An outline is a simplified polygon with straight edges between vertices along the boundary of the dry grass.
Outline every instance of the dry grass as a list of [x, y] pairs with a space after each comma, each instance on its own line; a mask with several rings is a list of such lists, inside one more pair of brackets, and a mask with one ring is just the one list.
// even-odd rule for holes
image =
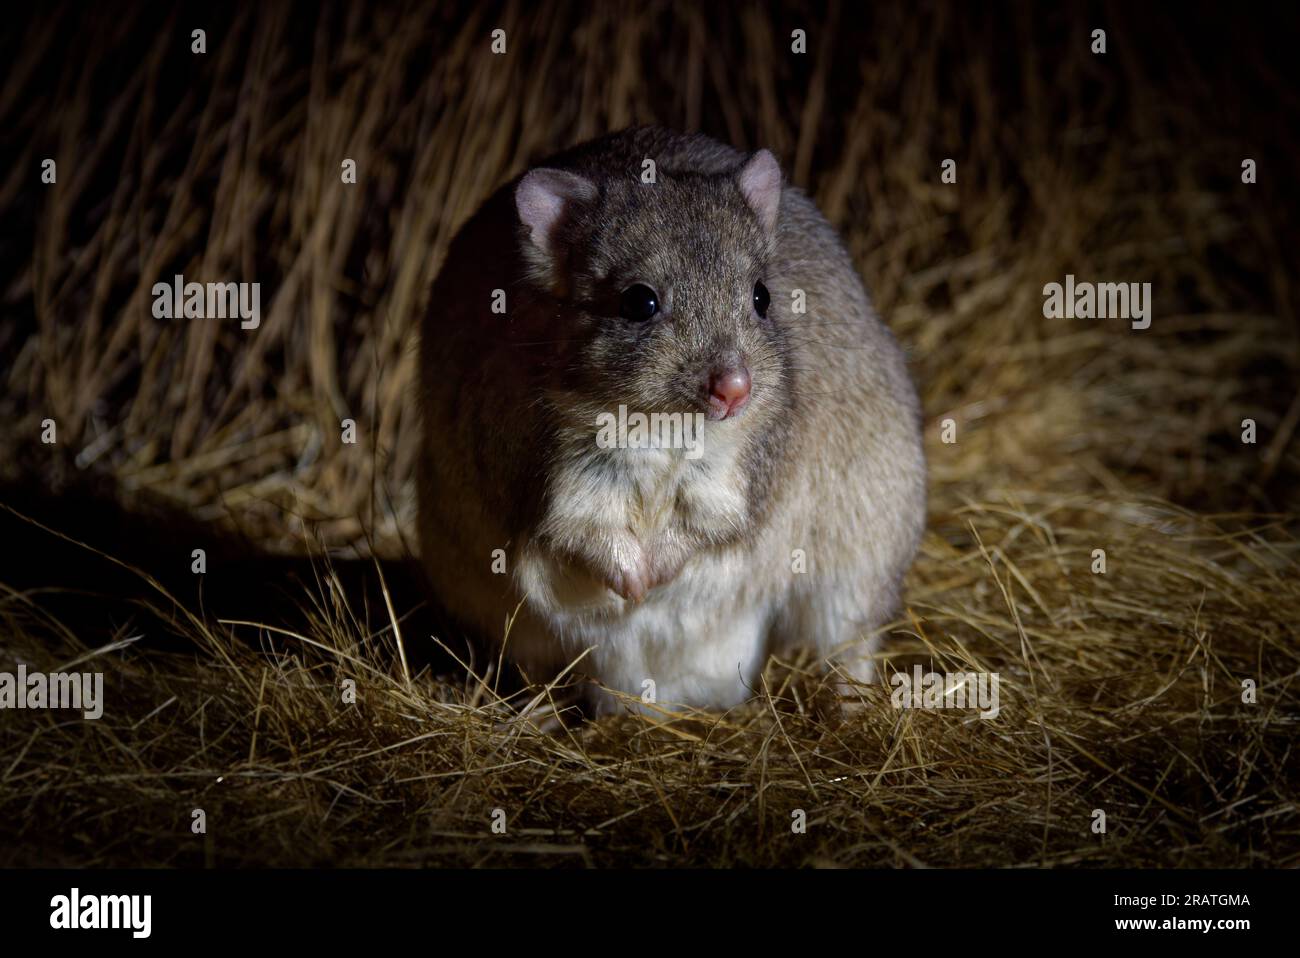
[[[316, 573], [286, 587], [302, 610], [286, 627], [254, 614], [245, 625], [168, 584], [187, 567], [190, 542], [130, 562], [129, 589], [32, 579], [39, 556], [10, 554], [0, 574], [0, 667], [57, 668], [97, 649], [109, 699], [104, 719], [88, 724], [59, 713], [0, 713], [0, 864], [403, 864], [1298, 865], [1300, 581], [1297, 291], [1291, 280], [1295, 212], [1289, 190], [1300, 104], [1256, 46], [1295, 27], [1203, 11], [1141, 14], [881, 9], [863, 26], [844, 11], [652, 4], [332, 10], [307, 25], [273, 3], [210, 19], [207, 57], [188, 53], [189, 15], [113, 12], [37, 19], [7, 49], [14, 66], [0, 105], [12, 172], [0, 185], [0, 208], [19, 236], [4, 239], [0, 479], [63, 493], [93, 480], [128, 512], [172, 512], [239, 536], [259, 552], [314, 556]], [[548, 150], [632, 121], [705, 129], [744, 147], [770, 145], [840, 228], [880, 307], [911, 352], [928, 416], [932, 522], [881, 664], [1000, 672], [1003, 710], [992, 722], [949, 711], [894, 711], [882, 686], [848, 715], [831, 707], [806, 663], [773, 664], [755, 702], [728, 714], [616, 720], [540, 735], [498, 696], [492, 673], [418, 671], [421, 652], [453, 638], [417, 628], [416, 603], [352, 587], [337, 571], [348, 557], [377, 555], [392, 571], [410, 549], [415, 321], [450, 238], [487, 192]], [[1041, 288], [1066, 276], [1153, 283], [1156, 318], [1144, 333], [1117, 321], [1043, 319]], [[154, 321], [149, 287], [179, 272], [196, 281], [260, 280], [263, 324]], [[46, 543], [51, 568], [86, 550], [13, 519]], [[56, 516], [45, 523], [118, 558], [126, 551]], [[271, 587], [226, 564], [209, 572], [256, 596]], [[1095, 22], [1110, 27], [1110, 54], [1091, 56], [1085, 40]], [[59, 159], [58, 187], [32, 185], [43, 156]], [[809, 57], [785, 53], [793, 26], [809, 29]], [[511, 53], [492, 58], [485, 35], [505, 26]], [[339, 419], [356, 419], [361, 445], [339, 444]], [[35, 442], [43, 418], [58, 420], [58, 446]], [[958, 160], [958, 186], [938, 183], [938, 161]], [[1259, 160], [1260, 183], [1239, 183], [1242, 157]], [[342, 158], [357, 160], [358, 185], [337, 182]], [[195, 807], [208, 812], [207, 838], [189, 832]], [[960, 441], [940, 443], [937, 424], [951, 416]], [[508, 835], [489, 834], [494, 808], [506, 810]], [[358, 682], [359, 704], [339, 702], [344, 678]], [[1258, 445], [1238, 440], [1246, 417], [1258, 421]], [[808, 834], [790, 833], [795, 808], [807, 810]], [[1107, 550], [1107, 574], [1090, 572], [1094, 548]], [[1093, 809], [1107, 812], [1108, 834], [1091, 833]], [[1244, 678], [1258, 682], [1258, 704], [1242, 703]]]

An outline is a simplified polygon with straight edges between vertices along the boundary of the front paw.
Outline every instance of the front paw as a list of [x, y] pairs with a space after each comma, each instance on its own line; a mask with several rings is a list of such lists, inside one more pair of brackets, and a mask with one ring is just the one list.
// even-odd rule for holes
[[606, 583], [609, 588], [626, 600], [639, 603], [654, 588], [670, 583], [676, 578], [685, 562], [684, 558], [660, 553], [653, 556], [645, 557], [640, 562], [623, 564], [616, 567], [608, 577]]
[[641, 566], [624, 565], [611, 569], [605, 578], [605, 586], [627, 601], [638, 603], [643, 600], [648, 591], [653, 587], [647, 570]]

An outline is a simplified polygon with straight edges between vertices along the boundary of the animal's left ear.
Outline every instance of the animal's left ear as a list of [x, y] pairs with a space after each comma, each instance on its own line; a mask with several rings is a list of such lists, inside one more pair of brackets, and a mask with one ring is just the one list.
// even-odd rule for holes
[[775, 232], [781, 195], [782, 176], [778, 161], [768, 149], [761, 149], [751, 156], [737, 174], [737, 183], [743, 195], [757, 216], [765, 231], [770, 235]]

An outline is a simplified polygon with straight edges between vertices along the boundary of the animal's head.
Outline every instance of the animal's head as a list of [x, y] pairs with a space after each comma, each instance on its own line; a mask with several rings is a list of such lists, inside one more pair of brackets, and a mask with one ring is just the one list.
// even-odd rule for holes
[[630, 411], [700, 413], [730, 430], [759, 430], [787, 404], [790, 376], [780, 312], [790, 301], [788, 291], [772, 289], [770, 268], [776, 239], [782, 187], [782, 173], [772, 153], [762, 149], [731, 171], [719, 174], [667, 173], [660, 168], [651, 184], [637, 176], [539, 168], [526, 173], [516, 188], [515, 198], [529, 283], [545, 297], [555, 324], [554, 335], [570, 345], [565, 360], [568, 382], [585, 403], [611, 410], [624, 403]]

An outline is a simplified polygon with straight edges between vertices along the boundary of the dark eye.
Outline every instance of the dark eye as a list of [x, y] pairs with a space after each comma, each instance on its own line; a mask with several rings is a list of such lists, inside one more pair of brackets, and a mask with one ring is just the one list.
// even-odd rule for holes
[[636, 284], [625, 289], [621, 295], [620, 306], [620, 314], [623, 318], [637, 322], [644, 322], [653, 317], [659, 310], [659, 304], [657, 296], [653, 289], [643, 284]]
[[766, 317], [766, 313], [770, 302], [770, 296], [768, 290], [762, 282], [755, 283], [753, 294], [753, 303], [755, 310], [760, 317]]

